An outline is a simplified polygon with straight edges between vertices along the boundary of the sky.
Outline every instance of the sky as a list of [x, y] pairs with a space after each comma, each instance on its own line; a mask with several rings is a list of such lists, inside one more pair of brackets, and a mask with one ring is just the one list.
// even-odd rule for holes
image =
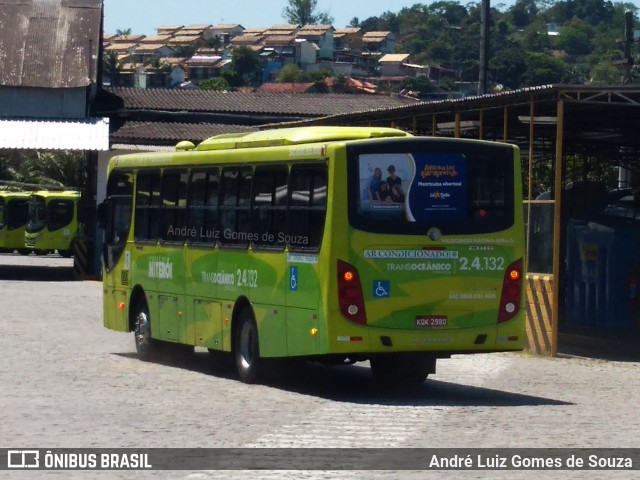
[[[104, 0], [105, 12], [104, 32], [112, 35], [118, 30], [131, 29], [133, 34], [154, 35], [157, 27], [165, 25], [239, 24], [246, 28], [265, 27], [287, 23], [281, 14], [289, 2], [285, 0]], [[428, 4], [434, 0], [318, 0], [316, 11], [327, 12], [334, 18], [333, 26], [337, 28], [347, 27], [352, 18], [356, 17], [361, 21], [373, 16], [379, 16], [387, 11], [396, 13], [405, 7], [409, 7], [417, 3]], [[512, 4], [514, 0], [494, 0], [491, 5]]]

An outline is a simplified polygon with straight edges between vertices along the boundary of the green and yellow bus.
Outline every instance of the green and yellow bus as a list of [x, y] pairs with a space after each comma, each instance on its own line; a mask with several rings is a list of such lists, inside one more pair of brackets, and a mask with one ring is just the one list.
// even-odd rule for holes
[[28, 204], [30, 197], [30, 193], [26, 192], [16, 192], [0, 190], [0, 253], [13, 253], [15, 250], [22, 254], [28, 254], [29, 252], [25, 247], [24, 239], [25, 233], [25, 228], [28, 218]]
[[124, 155], [112, 159], [108, 168], [107, 199], [98, 212], [106, 231], [103, 258], [104, 325], [111, 330], [133, 331], [138, 356], [146, 360], [171, 343], [233, 353], [241, 381], [259, 381], [266, 359], [293, 357], [337, 363], [369, 361], [374, 377], [385, 382], [421, 382], [435, 370], [436, 360], [456, 354], [522, 350], [524, 339], [523, 281], [524, 234], [519, 150], [513, 145], [472, 140], [415, 137], [397, 129], [356, 127], [306, 127], [211, 137], [197, 146], [182, 141], [175, 152]]
[[29, 203], [29, 216], [24, 236], [24, 244], [26, 248], [40, 255], [57, 252], [61, 255], [67, 257], [71, 257], [73, 243], [78, 233], [78, 206], [81, 194], [79, 191], [40, 191], [32, 193]]

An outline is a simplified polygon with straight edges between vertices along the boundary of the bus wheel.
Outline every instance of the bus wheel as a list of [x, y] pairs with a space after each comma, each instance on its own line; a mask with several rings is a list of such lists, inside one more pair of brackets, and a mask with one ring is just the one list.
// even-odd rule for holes
[[254, 383], [258, 381], [262, 370], [262, 362], [260, 358], [259, 347], [258, 332], [251, 308], [246, 307], [242, 309], [238, 318], [239, 323], [236, 332], [234, 346], [234, 354], [236, 365], [240, 380], [245, 383]]
[[18, 253], [21, 255], [29, 255], [31, 252], [31, 250], [25, 249], [18, 249]]
[[371, 370], [376, 381], [385, 385], [410, 385], [423, 383], [431, 372], [435, 372], [435, 359], [422, 355], [402, 354], [379, 355], [370, 359]]
[[67, 258], [71, 258], [72, 256], [73, 255], [71, 250], [60, 250], [62, 251], [58, 251], [58, 252], [62, 257]]
[[134, 335], [136, 350], [140, 359], [147, 361], [152, 360], [157, 357], [159, 350], [159, 341], [155, 340], [151, 337], [151, 330], [149, 310], [145, 300], [140, 300], [137, 305], [135, 313], [135, 324]]

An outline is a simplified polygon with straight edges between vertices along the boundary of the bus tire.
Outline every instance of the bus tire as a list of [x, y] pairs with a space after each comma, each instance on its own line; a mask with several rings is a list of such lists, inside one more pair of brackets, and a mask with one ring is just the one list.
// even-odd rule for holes
[[423, 383], [427, 378], [429, 374], [435, 370], [435, 359], [423, 355], [403, 354], [390, 354], [377, 356], [370, 358], [370, 362], [372, 373], [376, 381], [383, 385], [414, 385]]
[[159, 356], [160, 350], [160, 342], [151, 337], [151, 324], [148, 306], [145, 298], [138, 300], [135, 312], [134, 337], [137, 354], [141, 360], [146, 361], [154, 360]]
[[19, 249], [17, 250], [19, 254], [25, 256], [25, 255], [29, 255], [31, 252], [31, 250], [27, 249]]
[[240, 380], [245, 383], [255, 383], [260, 379], [262, 371], [262, 360], [260, 357], [258, 331], [252, 310], [248, 307], [244, 307], [241, 311], [238, 317], [238, 324], [235, 337], [234, 346], [234, 355], [237, 369]]

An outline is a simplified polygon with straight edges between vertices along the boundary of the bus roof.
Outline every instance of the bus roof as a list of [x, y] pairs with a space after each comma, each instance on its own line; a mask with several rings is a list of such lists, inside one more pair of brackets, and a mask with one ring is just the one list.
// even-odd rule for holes
[[45, 190], [41, 191], [37, 191], [31, 192], [31, 195], [36, 195], [47, 198], [80, 198], [82, 192], [70, 190], [66, 191], [58, 191]]
[[26, 198], [30, 197], [31, 193], [31, 192], [18, 191], [0, 190], [0, 197], [5, 198], [22, 198], [26, 197]]
[[408, 137], [412, 135], [404, 131], [392, 128], [378, 127], [346, 127], [324, 126], [291, 128], [268, 130], [249, 133], [225, 134], [212, 137], [200, 143], [196, 150], [200, 151], [248, 148], [304, 144], [324, 142], [356, 140], [389, 137]]

